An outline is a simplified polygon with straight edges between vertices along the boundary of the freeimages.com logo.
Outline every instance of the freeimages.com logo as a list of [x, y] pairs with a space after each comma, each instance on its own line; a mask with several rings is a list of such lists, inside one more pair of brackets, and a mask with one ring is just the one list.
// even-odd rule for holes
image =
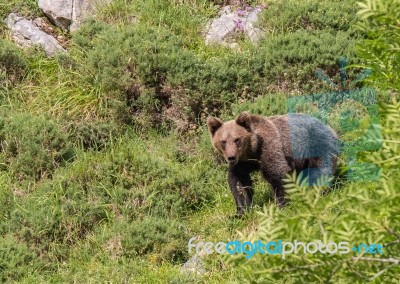
[[211, 254], [215, 253], [222, 254], [226, 253], [231, 255], [236, 254], [244, 254], [246, 259], [249, 259], [257, 253], [264, 255], [268, 254], [273, 255], [281, 255], [282, 259], [285, 259], [285, 256], [289, 254], [296, 254], [300, 253], [305, 254], [313, 254], [317, 253], [328, 254], [347, 254], [352, 251], [358, 254], [362, 253], [367, 254], [383, 254], [383, 245], [379, 244], [372, 244], [368, 245], [363, 243], [358, 245], [350, 246], [349, 242], [329, 242], [325, 244], [320, 240], [306, 243], [295, 240], [292, 242], [285, 242], [281, 240], [265, 242], [259, 240], [255, 242], [241, 242], [237, 240], [226, 243], [224, 242], [219, 242], [215, 244], [212, 242], [201, 242], [195, 243], [196, 238], [192, 237], [188, 243], [188, 250], [189, 254], [192, 253], [192, 249], [194, 249], [196, 254]]

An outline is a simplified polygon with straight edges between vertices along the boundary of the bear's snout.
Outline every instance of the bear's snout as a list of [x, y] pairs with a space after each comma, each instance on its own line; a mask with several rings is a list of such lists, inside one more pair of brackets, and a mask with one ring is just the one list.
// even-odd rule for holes
[[236, 156], [228, 156], [226, 159], [229, 164], [234, 165], [238, 162], [238, 160]]

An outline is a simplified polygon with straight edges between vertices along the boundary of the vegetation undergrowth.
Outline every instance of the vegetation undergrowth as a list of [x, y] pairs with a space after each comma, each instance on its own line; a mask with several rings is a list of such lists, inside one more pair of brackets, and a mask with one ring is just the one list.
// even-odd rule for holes
[[[71, 282], [84, 283], [110, 282], [125, 283], [202, 283], [249, 282], [253, 283], [356, 282], [394, 283], [398, 274], [399, 232], [397, 218], [399, 205], [398, 185], [399, 131], [398, 39], [396, 26], [400, 5], [398, 0], [370, 0], [357, 6], [356, 1], [268, 0], [257, 25], [265, 32], [265, 38], [253, 45], [239, 35], [237, 48], [205, 44], [203, 38], [208, 21], [217, 15], [222, 1], [115, 0], [72, 34], [66, 53], [48, 59], [38, 46], [22, 50], [15, 44], [2, 21], [0, 25], [0, 176], [0, 281], [23, 283]], [[371, 68], [373, 74], [355, 86], [375, 88], [379, 102], [381, 136], [375, 137], [382, 146], [378, 150], [359, 153], [355, 160], [381, 167], [381, 179], [377, 181], [342, 181], [331, 194], [320, 196], [322, 189], [308, 190], [294, 174], [287, 181], [292, 203], [281, 211], [275, 205], [268, 185], [256, 174], [254, 210], [242, 219], [232, 218], [235, 205], [226, 183], [226, 166], [212, 150], [204, 124], [207, 116], [218, 115], [227, 120], [241, 111], [267, 115], [286, 114], [290, 98], [337, 91], [315, 74], [318, 69], [339, 86], [343, 70], [337, 64], [340, 56], [347, 57], [351, 65], [347, 70], [348, 80], [353, 80], [361, 69]], [[352, 243], [383, 243], [385, 248], [384, 254], [371, 260], [368, 255], [290, 255], [283, 261], [280, 256], [255, 256], [248, 260], [242, 256], [228, 257], [215, 254], [201, 257], [205, 275], [181, 273], [181, 267], [191, 256], [187, 251], [187, 242], [192, 236], [201, 241], [257, 240], [346, 241]], [[4, 19], [12, 11], [30, 18], [41, 16], [36, 1], [14, 0], [0, 4], [0, 17]], [[262, 1], [247, 1], [254, 6]]]

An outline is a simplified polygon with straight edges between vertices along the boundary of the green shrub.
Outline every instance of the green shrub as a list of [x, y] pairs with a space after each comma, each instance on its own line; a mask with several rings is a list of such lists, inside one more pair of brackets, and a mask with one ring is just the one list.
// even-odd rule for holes
[[12, 12], [17, 13], [24, 16], [29, 17], [37, 16], [41, 15], [40, 10], [37, 4], [37, 0], [11, 0], [9, 1], [4, 1], [0, 2], [0, 16], [3, 20], [4, 19], [8, 16], [8, 14]]
[[323, 82], [315, 77], [315, 73], [318, 68], [322, 69], [330, 76], [338, 74], [338, 69], [337, 62], [340, 56], [348, 57], [351, 62], [354, 62], [355, 50], [355, 40], [350, 37], [348, 33], [339, 31], [336, 33], [325, 31], [308, 32], [303, 30], [292, 33], [278, 35], [267, 40], [260, 47], [264, 49], [265, 55], [264, 64], [264, 71], [270, 82], [274, 80], [276, 85], [281, 86], [281, 89], [294, 90], [301, 90], [301, 92], [322, 92], [327, 89]]
[[119, 130], [119, 126], [110, 122], [104, 122], [94, 120], [96, 121], [90, 122], [81, 121], [77, 122], [72, 122], [68, 127], [69, 137], [69, 141], [70, 141], [78, 146], [81, 146], [85, 150], [92, 149], [99, 150], [103, 149], [112, 142], [112, 139], [117, 137]]
[[147, 254], [154, 261], [169, 261], [173, 262], [182, 261], [183, 257], [186, 256], [186, 244], [188, 237], [186, 233], [184, 224], [180, 223], [179, 221], [148, 216], [142, 220], [136, 220], [132, 222], [123, 222], [119, 221], [115, 223], [109, 232], [107, 232], [107, 241], [109, 242], [117, 236], [121, 243], [122, 248], [121, 249], [120, 256], [131, 258], [143, 257]]
[[372, 75], [366, 78], [366, 81], [383, 91], [387, 90], [396, 91], [398, 98], [398, 93], [400, 89], [400, 75], [398, 71], [400, 68], [400, 54], [399, 50], [400, 42], [397, 25], [400, 14], [400, 2], [397, 0], [372, 0], [365, 2], [359, 2], [360, 10], [358, 13], [360, 20], [358, 24], [359, 30], [365, 35], [365, 39], [359, 43], [358, 55], [363, 59], [361, 67], [365, 68], [369, 68], [373, 70]]
[[232, 113], [236, 115], [243, 111], [247, 111], [253, 114], [258, 114], [264, 116], [287, 114], [287, 98], [285, 94], [277, 93], [275, 94], [270, 94], [262, 96], [250, 101], [250, 100], [240, 103], [232, 105]]
[[[89, 152], [82, 155], [81, 159], [57, 171], [51, 179], [36, 185], [32, 193], [19, 199], [18, 206], [10, 215], [9, 226], [13, 232], [17, 232], [18, 236], [32, 246], [36, 252], [51, 262], [69, 257], [68, 249], [90, 235], [102, 224], [113, 224], [119, 228], [127, 226], [125, 234], [121, 228], [123, 240], [127, 247], [126, 254], [130, 256], [136, 254], [143, 255], [153, 251], [162, 259], [181, 259], [184, 248], [180, 247], [183, 241], [184, 231], [179, 223], [172, 225], [164, 220], [173, 220], [197, 211], [205, 205], [211, 206], [217, 181], [223, 179], [221, 173], [216, 173], [211, 161], [199, 163], [194, 166], [194, 161], [178, 158], [175, 141], [156, 136], [154, 142], [135, 137], [125, 137], [127, 142], [115, 142], [112, 148], [104, 152]], [[139, 241], [141, 237], [134, 238], [137, 234], [146, 236], [150, 239], [141, 241], [137, 247], [130, 239]], [[163, 236], [165, 232], [165, 238], [173, 237], [176, 241], [160, 246], [160, 240], [166, 241]], [[124, 219], [125, 223], [118, 225]], [[143, 251], [138, 247], [143, 245]]]
[[332, 1], [326, 0], [319, 1], [305, 0], [301, 1], [291, 0], [284, 0], [282, 1], [274, 1], [268, 5], [268, 8], [263, 12], [260, 25], [273, 33], [280, 33], [293, 32], [297, 30], [309, 30], [313, 31], [318, 30], [325, 30], [335, 32], [352, 30], [356, 20], [355, 14], [357, 10], [355, 0], [345, 1], [336, 0]]
[[[13, 209], [14, 205], [13, 200], [13, 194], [11, 186], [10, 178], [6, 175], [4, 174], [0, 174], [0, 189], [1, 187], [0, 194], [0, 235], [7, 231], [9, 225], [7, 222], [9, 219], [10, 214]], [[14, 188], [14, 194], [22, 193], [17, 189], [17, 188]]]
[[19, 280], [25, 275], [34, 271], [40, 267], [41, 263], [40, 259], [31, 251], [27, 245], [11, 235], [8, 235], [0, 237], [0, 279], [3, 283], [10, 282], [14, 282]]
[[9, 172], [17, 180], [22, 180], [27, 178], [31, 178], [38, 180], [43, 177], [50, 176], [55, 169], [71, 159], [73, 155], [72, 149], [67, 140], [67, 136], [56, 123], [43, 117], [37, 117], [24, 113], [4, 113], [0, 120], [0, 141], [2, 153], [1, 154], [2, 163], [6, 164]]
[[9, 88], [20, 82], [25, 75], [28, 67], [27, 61], [23, 53], [20, 48], [4, 39], [0, 39], [0, 88]]
[[[166, 117], [171, 119], [178, 118], [183, 112], [184, 116], [183, 120], [195, 121], [205, 108], [216, 109], [223, 105], [234, 101], [236, 96], [248, 88], [255, 90], [260, 84], [256, 81], [260, 77], [254, 74], [246, 65], [247, 58], [241, 58], [232, 54], [224, 59], [221, 63], [202, 60], [192, 51], [186, 49], [181, 38], [164, 29], [156, 29], [140, 26], [136, 28], [127, 27], [123, 28], [108, 27], [107, 29], [97, 28], [98, 24], [92, 22], [83, 30], [83, 34], [97, 32], [97, 36], [85, 40], [78, 32], [76, 42], [83, 48], [93, 45], [92, 49], [87, 50], [85, 61], [81, 68], [88, 68], [87, 77], [90, 83], [105, 92], [105, 100], [112, 104], [122, 106], [121, 110], [128, 111], [120, 117], [131, 116], [130, 120], [138, 122], [143, 121], [144, 125], [158, 124]], [[177, 113], [169, 110], [174, 108], [181, 110]], [[241, 65], [242, 69], [236, 70]]]
[[80, 240], [86, 237], [93, 229], [97, 225], [111, 218], [111, 209], [109, 205], [104, 203], [104, 199], [100, 196], [86, 193], [84, 185], [74, 184], [69, 185], [61, 180], [54, 180], [56, 181], [44, 183], [36, 187], [35, 192], [17, 200], [21, 207], [15, 209], [10, 215], [10, 219], [9, 223], [12, 231], [18, 235], [18, 238], [28, 243], [34, 252], [42, 256], [42, 259], [48, 263], [48, 269], [53, 268], [58, 261], [68, 259], [70, 247], [74, 245]]
[[85, 51], [85, 59], [78, 69], [80, 73], [85, 73], [88, 82], [103, 92], [104, 100], [109, 106], [119, 108], [117, 116], [127, 122], [145, 125], [159, 125], [163, 122], [170, 122], [186, 130], [200, 118], [205, 118], [207, 113], [215, 113], [235, 102], [259, 96], [270, 90], [302, 92], [320, 90], [323, 83], [313, 78], [317, 68], [321, 68], [331, 75], [337, 72], [336, 62], [341, 55], [352, 58], [354, 54], [354, 41], [348, 31], [331, 32], [318, 30], [313, 32], [303, 31], [273, 36], [242, 53], [230, 51], [209, 58], [199, 55], [193, 50], [186, 48], [183, 38], [165, 29], [139, 26], [135, 27], [108, 27], [92, 21], [75, 36], [76, 43]]

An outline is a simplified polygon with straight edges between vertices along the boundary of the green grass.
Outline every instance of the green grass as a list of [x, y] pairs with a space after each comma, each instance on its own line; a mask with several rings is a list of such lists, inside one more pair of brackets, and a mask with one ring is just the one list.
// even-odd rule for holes
[[[374, 183], [342, 182], [334, 193], [320, 199], [316, 207], [311, 206], [313, 194], [297, 187], [292, 204], [278, 211], [269, 187], [258, 174], [254, 174], [255, 184], [254, 210], [242, 219], [232, 218], [236, 208], [226, 180], [227, 167], [212, 150], [205, 124], [206, 116], [219, 115], [226, 121], [242, 111], [266, 115], [285, 114], [288, 97], [332, 91], [314, 75], [319, 67], [335, 80], [339, 80], [337, 62], [338, 56], [347, 55], [352, 63], [360, 62], [355, 47], [362, 37], [354, 27], [356, 7], [354, 1], [300, 1], [284, 0], [268, 1], [258, 24], [268, 35], [256, 45], [239, 38], [239, 49], [205, 45], [203, 38], [206, 23], [218, 14], [220, 1], [115, 0], [73, 34], [66, 55], [48, 59], [38, 47], [22, 51], [12, 42], [3, 25], [0, 33], [6, 37], [0, 41], [0, 260], [0, 282], [33, 283], [230, 283], [252, 279], [259, 282], [296, 283], [290, 273], [264, 275], [247, 273], [266, 269], [264, 260], [257, 258], [250, 262], [213, 254], [203, 258], [206, 275], [197, 277], [181, 274], [180, 267], [188, 260], [187, 241], [197, 235], [199, 240], [213, 242], [273, 236], [274, 231], [286, 236], [309, 238], [319, 237], [319, 226], [315, 226], [315, 219], [329, 227], [337, 221], [352, 222], [352, 209], [356, 208], [361, 221], [364, 204], [380, 218], [372, 219], [368, 230], [356, 225], [358, 241], [374, 240], [383, 229], [376, 224], [394, 224], [393, 217], [397, 207], [397, 195], [387, 199], [395, 185]], [[41, 15], [35, 1], [14, 1], [0, 4], [0, 15], [3, 19], [11, 11], [32, 18]], [[386, 145], [380, 152], [359, 154], [361, 159], [371, 162], [397, 157], [398, 146]], [[387, 121], [386, 129], [397, 130], [396, 117], [381, 116]], [[276, 269], [291, 268], [275, 259], [266, 259]], [[379, 271], [380, 267], [360, 265], [351, 270]], [[323, 277], [329, 270], [313, 274], [311, 270], [306, 279], [316, 281], [314, 275]], [[389, 160], [387, 169], [392, 175], [398, 160]], [[398, 137], [389, 130], [385, 139], [397, 142]], [[392, 204], [379, 213], [383, 201]], [[368, 189], [359, 196], [356, 190], [361, 187]], [[288, 264], [303, 265], [297, 258]], [[306, 259], [316, 263], [328, 259]], [[262, 229], [273, 225], [267, 235]], [[393, 240], [387, 234], [383, 236], [388, 243]], [[397, 256], [394, 246], [389, 255]], [[396, 108], [389, 108], [388, 113], [396, 113]], [[352, 79], [356, 71], [348, 71]], [[262, 1], [248, 1], [258, 5]], [[350, 273], [342, 277], [356, 277]]]

